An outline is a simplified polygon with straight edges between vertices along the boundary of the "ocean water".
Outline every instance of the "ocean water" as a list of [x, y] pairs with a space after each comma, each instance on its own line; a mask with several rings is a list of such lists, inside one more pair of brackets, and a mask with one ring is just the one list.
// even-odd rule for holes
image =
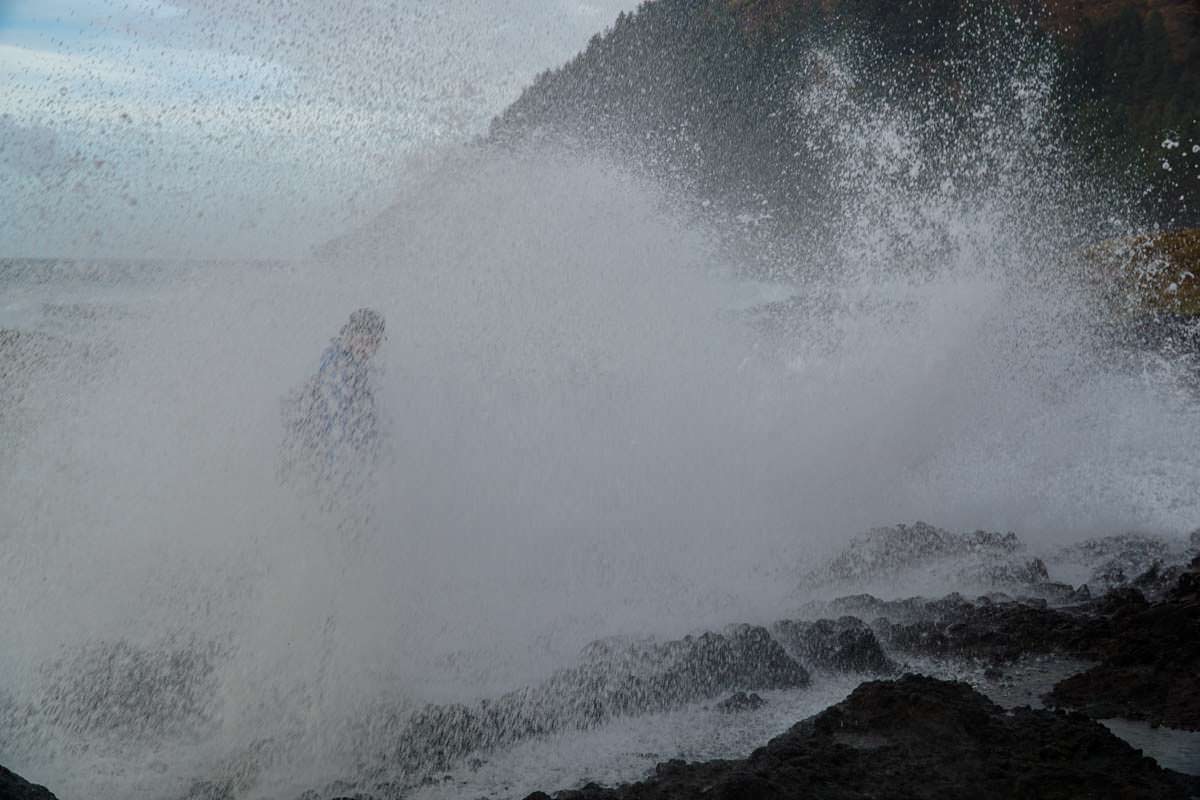
[[[1188, 363], [1132, 347], [1105, 328], [1079, 244], [1136, 227], [1115, 196], [1107, 217], [1091, 217], [1097, 186], [1073, 183], [1067, 154], [1046, 143], [1053, 70], [1000, 75], [994, 88], [1023, 111], [987, 119], [1001, 167], [969, 181], [971, 141], [932, 158], [914, 144], [925, 129], [946, 123], [862, 100], [852, 57], [824, 52], [826, 81], [796, 84], [795, 108], [825, 122], [823, 158], [845, 204], [833, 210], [841, 236], [820, 251], [780, 246], [767, 273], [725, 228], [745, 223], [693, 214], [675, 193], [629, 164], [544, 141], [522, 149], [452, 144], [404, 174], [395, 203], [328, 257], [274, 262], [2, 261], [0, 327], [23, 333], [5, 340], [0, 470], [0, 761], [65, 798], [185, 798], [197, 780], [223, 782], [232, 798], [291, 798], [335, 780], [367, 783], [396, 768], [363, 748], [363, 726], [435, 703], [468, 703], [537, 682], [578, 660], [585, 644], [609, 636], [668, 638], [738, 622], [766, 623], [791, 613], [805, 593], [799, 579], [861, 530], [920, 518], [948, 528], [1016, 530], [1036, 553], [1088, 537], [1135, 530], [1180, 540], [1200, 523], [1200, 412]], [[769, 711], [730, 722], [701, 705], [532, 740], [463, 762], [421, 796], [513, 796], [595, 780], [631, 780], [662, 758], [735, 756], [848, 693], [853, 680], [824, 677], [809, 691], [769, 696]], [[331, 507], [277, 476], [281, 397], [308, 377], [350, 311], [369, 304], [389, 320], [374, 387], [384, 421], [385, 456], [353, 508]], [[913, 182], [913, 169], [943, 178]]]

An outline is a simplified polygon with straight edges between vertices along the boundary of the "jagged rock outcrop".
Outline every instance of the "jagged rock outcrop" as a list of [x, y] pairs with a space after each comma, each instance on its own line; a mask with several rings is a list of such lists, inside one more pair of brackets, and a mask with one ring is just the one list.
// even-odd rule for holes
[[713, 706], [718, 711], [722, 713], [736, 713], [757, 710], [767, 703], [758, 693], [737, 692]]
[[1179, 577], [1174, 588], [1163, 602], [1150, 605], [1128, 604], [1118, 608], [1110, 620], [1111, 631], [1099, 648], [1103, 660], [1098, 665], [1058, 683], [1046, 699], [1052, 704], [1079, 709], [1096, 718], [1116, 717], [1146, 720], [1173, 728], [1200, 731], [1200, 557]]
[[856, 617], [845, 616], [835, 620], [823, 619], [813, 622], [797, 620], [783, 620], [772, 625], [772, 632], [784, 647], [807, 667], [826, 671], [880, 675], [894, 673], [898, 668], [884, 652], [875, 634], [868, 625]]
[[1184, 562], [1184, 550], [1180, 544], [1161, 537], [1135, 533], [1127, 533], [1087, 540], [1062, 548], [1050, 555], [1048, 559], [1051, 566], [1066, 564], [1089, 569], [1088, 581], [1094, 588], [1102, 590], [1124, 585], [1153, 569], [1174, 562]]
[[[970, 602], [956, 595], [921, 605], [922, 614], [905, 622], [892, 622], [888, 604], [876, 606], [884, 614], [876, 623], [876, 629], [887, 644], [898, 651], [947, 658], [969, 658], [995, 663], [1009, 662], [1028, 654], [1059, 654], [1096, 658], [1102, 645], [1112, 634], [1107, 613], [1117, 613], [1126, 608], [1143, 608], [1147, 601], [1135, 589], [1126, 593], [1114, 592], [1084, 608], [1066, 609], [1051, 608], [1042, 600]], [[911, 613], [911, 605], [899, 603], [900, 614]]]
[[919, 572], [924, 576], [937, 575], [957, 585], [1029, 589], [1050, 581], [1046, 566], [1040, 559], [1027, 554], [1024, 545], [1015, 534], [984, 531], [955, 533], [921, 522], [872, 529], [851, 539], [839, 554], [826, 564], [804, 576], [802, 584], [809, 587], [834, 582], [861, 585], [880, 579], [894, 580], [908, 573]]
[[[1008, 663], [1029, 655], [1062, 655], [1098, 661], [1097, 666], [1059, 683], [1046, 699], [1053, 704], [1080, 709], [1097, 718], [1124, 717], [1190, 730], [1200, 730], [1200, 562], [1199, 558], [1189, 567], [1173, 566], [1153, 569], [1132, 583], [1111, 590], [1100, 597], [1054, 608], [1041, 598], [982, 597], [972, 602], [956, 594], [932, 601], [919, 598], [888, 602], [862, 595], [843, 599], [840, 604], [874, 616], [872, 625], [886, 647], [896, 652], [948, 659], [970, 659], [992, 665]], [[1154, 587], [1157, 595], [1152, 603], [1137, 583]], [[1163, 575], [1174, 575], [1170, 588], [1162, 589]]]
[[33, 784], [0, 765], [0, 800], [56, 800], [55, 796], [43, 786]]

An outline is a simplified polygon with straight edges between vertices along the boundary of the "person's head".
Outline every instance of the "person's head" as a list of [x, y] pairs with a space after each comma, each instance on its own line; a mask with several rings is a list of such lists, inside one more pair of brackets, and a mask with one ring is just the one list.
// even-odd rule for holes
[[349, 320], [341, 329], [340, 336], [343, 346], [357, 358], [365, 359], [374, 354], [385, 337], [385, 324], [383, 316], [378, 312], [369, 308], [360, 308], [351, 314]]

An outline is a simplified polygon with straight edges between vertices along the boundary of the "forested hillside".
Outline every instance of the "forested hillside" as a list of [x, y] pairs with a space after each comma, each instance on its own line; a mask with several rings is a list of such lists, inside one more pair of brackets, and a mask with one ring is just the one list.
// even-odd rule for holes
[[791, 109], [798, 83], [821, 79], [813, 52], [828, 47], [853, 54], [860, 79], [855, 90], [903, 104], [906, 97], [925, 104], [932, 95], [945, 100], [937, 114], [962, 115], [960, 130], [970, 133], [972, 104], [957, 100], [985, 98], [997, 74], [1028, 69], [1034, 61], [1053, 64], [1053, 131], [1084, 170], [1101, 171], [1123, 185], [1152, 220], [1169, 227], [1197, 221], [1200, 212], [1200, 142], [1200, 10], [1192, 0], [1014, 0], [1005, 4], [978, 0], [654, 0], [618, 20], [568, 64], [544, 74], [493, 124], [493, 137], [504, 138], [548, 129], [635, 155], [646, 166], [677, 179], [699, 194], [801, 212], [815, 201], [804, 189], [817, 165], [797, 155], [797, 140], [805, 138]]

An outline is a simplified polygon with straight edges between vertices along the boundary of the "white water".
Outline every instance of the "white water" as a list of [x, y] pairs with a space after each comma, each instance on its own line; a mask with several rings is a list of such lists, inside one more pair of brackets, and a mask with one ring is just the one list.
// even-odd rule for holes
[[[1029, 117], [991, 119], [992, 145], [1012, 157], [978, 186], [965, 186], [960, 153], [932, 162], [909, 145], [920, 121], [852, 103], [852, 74], [797, 93], [796, 103], [831, 119], [829, 161], [845, 204], [836, 210], [843, 234], [829, 250], [781, 259], [769, 289], [825, 299], [783, 336], [762, 335], [743, 311], [751, 286], [718, 225], [688, 217], [668, 191], [598, 157], [548, 147], [519, 153], [452, 147], [407, 173], [399, 201], [335, 261], [164, 267], [150, 282], [129, 275], [95, 289], [94, 300], [120, 300], [130, 314], [72, 320], [61, 333], [95, 351], [37, 366], [6, 436], [0, 480], [1, 699], [11, 703], [0, 738], [0, 762], [72, 798], [180, 797], [192, 779], [224, 776], [250, 763], [244, 797], [286, 797], [362, 771], [352, 729], [378, 708], [473, 699], [542, 679], [595, 638], [618, 634], [673, 635], [735, 621], [771, 622], [795, 604], [798, 577], [846, 537], [877, 524], [922, 518], [946, 527], [1014, 529], [1036, 547], [1135, 528], [1175, 537], [1200, 522], [1200, 412], [1167, 363], [1142, 372], [1119, 367], [1081, 323], [1092, 310], [1073, 255], [1074, 196], [1033, 134], [1045, 99], [1019, 76], [999, 89], [1021, 99]], [[389, 421], [389, 449], [368, 514], [354, 530], [275, 476], [280, 396], [305, 377], [350, 310], [369, 303], [389, 318], [377, 398]], [[677, 716], [519, 747], [490, 774], [528, 776], [511, 791], [559, 787], [613, 762], [612, 778], [648, 759], [589, 759], [615, 735], [675, 748], [692, 710]], [[127, 712], [100, 681], [76, 681], [80, 654], [121, 640], [147, 652], [212, 652], [193, 706], [179, 707], [161, 668], [138, 692], [163, 713]], [[54, 284], [24, 287], [27, 309], [60, 293]], [[921, 189], [906, 178], [915, 166], [946, 178]]]

